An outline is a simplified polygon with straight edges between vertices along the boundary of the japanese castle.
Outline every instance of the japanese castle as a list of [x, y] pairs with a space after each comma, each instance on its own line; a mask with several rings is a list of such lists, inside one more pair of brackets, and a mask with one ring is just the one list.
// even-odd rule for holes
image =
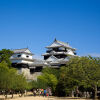
[[70, 57], [75, 56], [76, 56], [76, 52], [75, 51], [76, 49], [71, 47], [71, 46], [68, 45], [70, 44], [62, 42], [55, 39], [53, 43], [51, 45], [46, 47], [47, 49], [46, 53], [41, 56], [44, 56], [44, 59], [50, 66], [58, 68], [61, 66], [65, 65], [67, 61], [68, 61]]
[[70, 44], [62, 42], [55, 39], [53, 43], [49, 46], [45, 47], [47, 48], [46, 54], [45, 52], [42, 56], [44, 56], [44, 59], [43, 60], [35, 59], [33, 57], [34, 54], [27, 48], [21, 49], [17, 49], [13, 50], [14, 54], [10, 57], [11, 63], [12, 61], [12, 66], [18, 69], [18, 73], [21, 74], [19, 73], [24, 73], [25, 77], [29, 80], [34, 80], [32, 79], [36, 80], [37, 78], [37, 76], [41, 75], [41, 73], [42, 69], [46, 67], [46, 66], [54, 68], [59, 68], [67, 63], [67, 62], [70, 58], [71, 57], [76, 56], [76, 49], [71, 47], [71, 46], [68, 45]]

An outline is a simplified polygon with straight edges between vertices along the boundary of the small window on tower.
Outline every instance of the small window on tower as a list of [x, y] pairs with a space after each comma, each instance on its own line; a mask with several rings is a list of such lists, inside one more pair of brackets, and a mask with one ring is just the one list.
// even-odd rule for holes
[[19, 55], [16, 57], [21, 57], [21, 55]]
[[26, 57], [28, 58], [30, 56], [27, 55]]

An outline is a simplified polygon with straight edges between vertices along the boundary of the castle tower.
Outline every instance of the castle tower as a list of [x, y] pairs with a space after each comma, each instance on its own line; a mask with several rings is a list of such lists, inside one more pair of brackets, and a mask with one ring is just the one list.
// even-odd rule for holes
[[41, 56], [44, 56], [44, 60], [48, 62], [51, 66], [59, 66], [64, 65], [70, 56], [76, 56], [76, 51], [75, 53], [76, 49], [74, 48], [73, 48], [67, 43], [62, 42], [55, 39], [53, 43], [51, 45], [46, 47], [47, 49], [46, 53]]
[[19, 74], [23, 73], [27, 80], [37, 80], [37, 78], [40, 74], [41, 76], [41, 70], [43, 69], [43, 65], [44, 67], [46, 62], [42, 61], [43, 60], [35, 59], [33, 58], [33, 54], [31, 52], [28, 48], [23, 48], [25, 49], [17, 49], [13, 50], [14, 54], [10, 57], [10, 59], [12, 63], [12, 67], [15, 67], [18, 71]]
[[22, 64], [23, 67], [27, 67], [29, 65], [27, 64], [32, 64], [34, 60], [32, 56], [33, 56], [33, 55], [28, 48], [23, 48], [25, 49], [17, 49], [13, 50], [14, 54], [12, 55], [10, 59], [12, 63], [13, 66], [16, 66], [16, 63], [18, 65], [19, 63], [21, 67]]

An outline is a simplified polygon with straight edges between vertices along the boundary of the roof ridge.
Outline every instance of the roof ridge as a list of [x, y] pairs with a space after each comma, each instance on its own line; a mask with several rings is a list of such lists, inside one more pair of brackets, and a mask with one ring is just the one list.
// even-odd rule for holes
[[23, 48], [21, 49], [12, 49], [15, 50], [21, 50], [25, 49], [25, 50], [29, 48]]
[[69, 44], [69, 43], [64, 42], [57, 40], [57, 42], [61, 45], [65, 45], [71, 48], [72, 48]]
[[57, 40], [56, 40], [59, 44], [59, 42], [69, 45], [68, 43]]

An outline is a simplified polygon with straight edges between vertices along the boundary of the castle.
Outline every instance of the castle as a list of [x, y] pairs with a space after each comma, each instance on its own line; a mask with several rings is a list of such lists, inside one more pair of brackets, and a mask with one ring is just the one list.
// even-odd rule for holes
[[76, 51], [75, 53], [76, 49], [74, 48], [73, 48], [67, 43], [62, 42], [55, 39], [53, 43], [49, 46], [46, 47], [47, 49], [46, 53], [41, 56], [44, 56], [44, 60], [52, 67], [60, 68], [58, 67], [65, 65], [67, 61], [68, 61], [71, 56], [76, 56]]
[[25, 76], [27, 80], [37, 80], [37, 77], [42, 74], [41, 72], [43, 68], [47, 66], [50, 67], [55, 68], [59, 68], [67, 63], [67, 62], [70, 58], [71, 57], [76, 56], [76, 51], [75, 53], [76, 49], [74, 48], [73, 48], [67, 43], [62, 42], [55, 39], [53, 43], [49, 46], [46, 47], [47, 49], [46, 53], [42, 54], [43, 57], [44, 55], [44, 60], [34, 59], [33, 56], [34, 54], [27, 48], [21, 49], [17, 49], [13, 50], [14, 54], [10, 57], [11, 63], [12, 61], [12, 66], [16, 68], [17, 70], [18, 68], [18, 73], [21, 74], [19, 73], [24, 73], [24, 77]]

